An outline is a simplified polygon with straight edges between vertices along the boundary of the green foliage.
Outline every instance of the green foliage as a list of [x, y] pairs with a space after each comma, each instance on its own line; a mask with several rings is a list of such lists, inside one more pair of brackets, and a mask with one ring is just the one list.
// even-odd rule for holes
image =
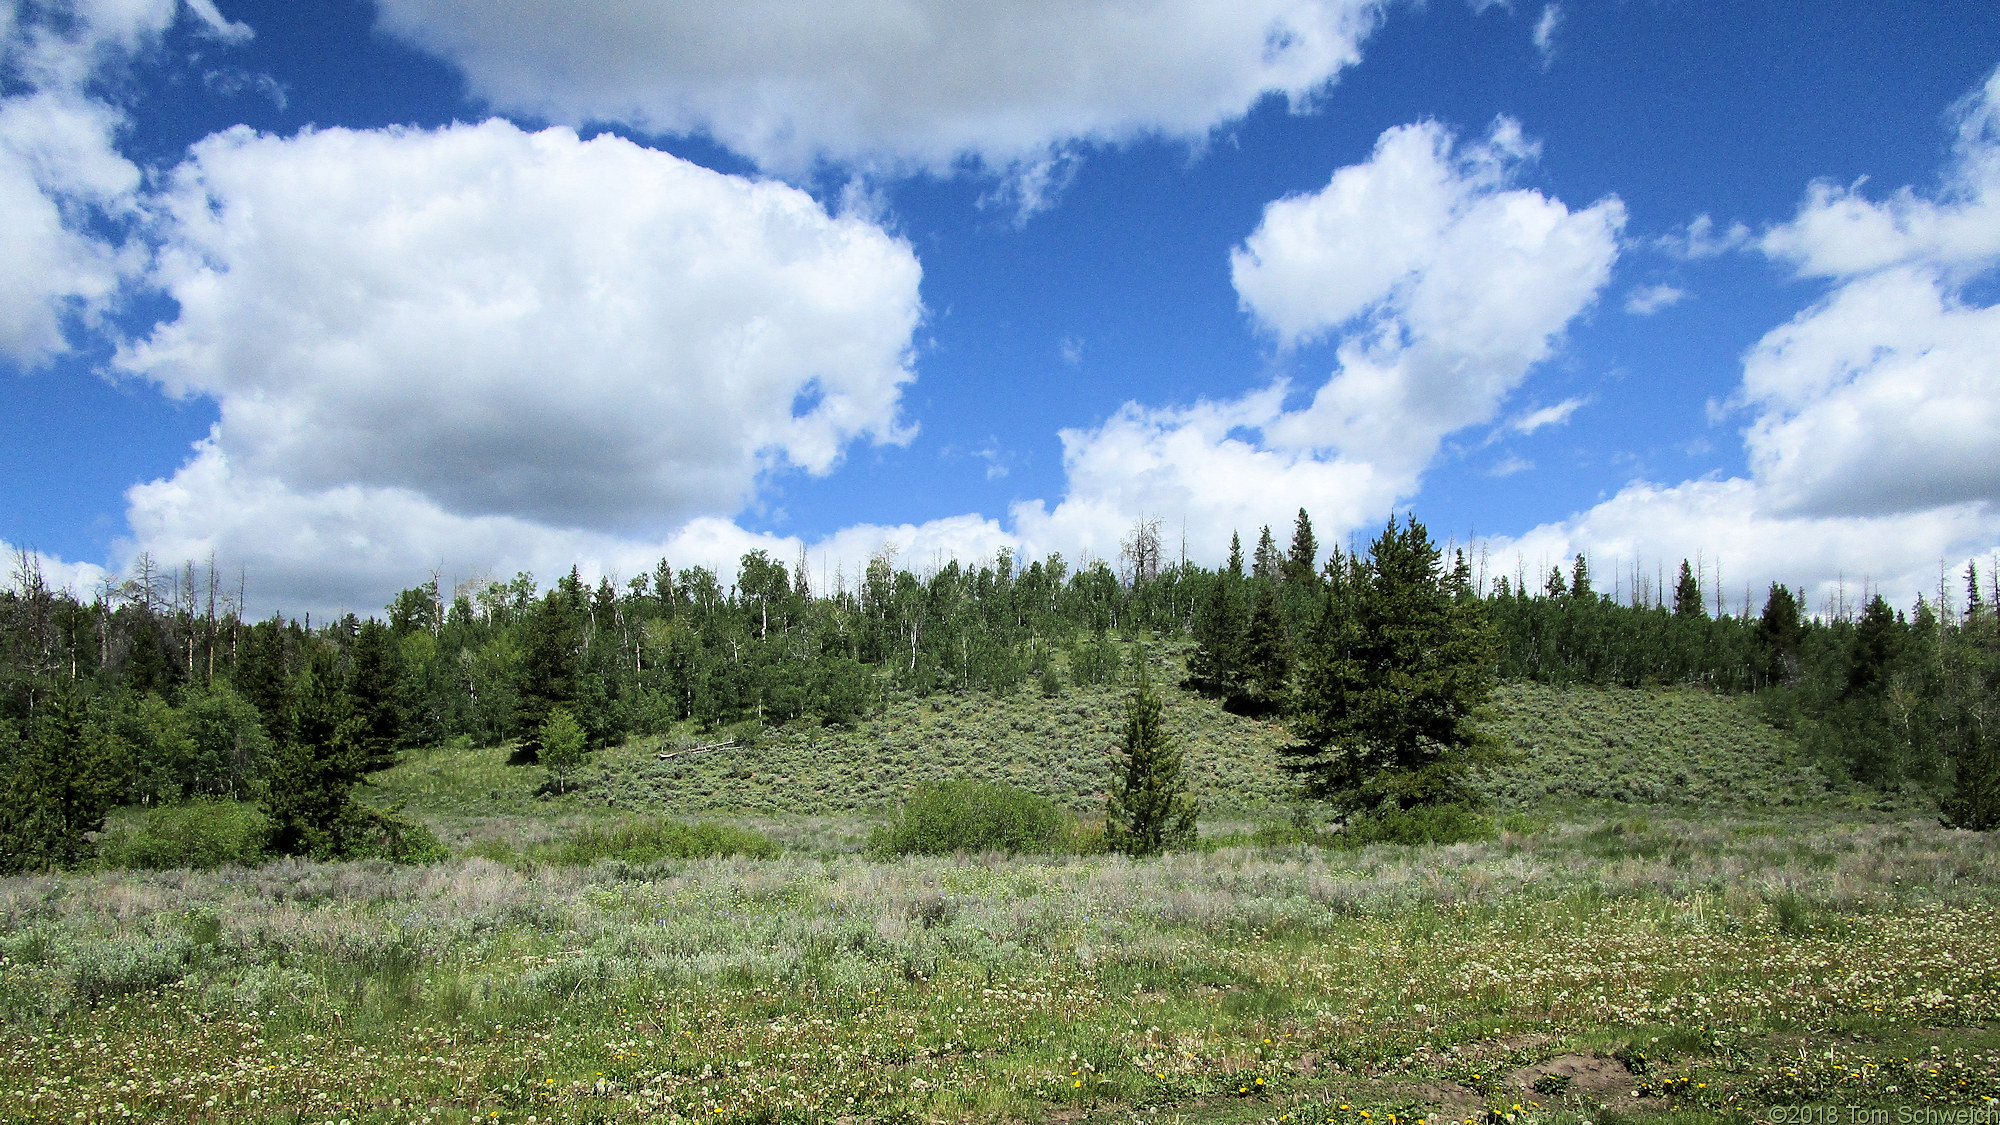
[[967, 780], [921, 785], [902, 806], [890, 822], [879, 827], [871, 839], [871, 849], [881, 855], [943, 855], [965, 852], [1031, 853], [1052, 851], [1065, 832], [1066, 820], [1048, 799], [1005, 784]]
[[2000, 623], [1993, 611], [1974, 602], [1978, 609], [1954, 643], [1946, 647], [1937, 736], [1951, 764], [1952, 782], [1940, 803], [1942, 820], [1947, 826], [1982, 831], [2000, 830]]
[[761, 859], [777, 856], [779, 847], [762, 834], [741, 827], [707, 822], [690, 825], [670, 820], [626, 819], [607, 825], [590, 825], [559, 843], [529, 851], [530, 858], [568, 865], [588, 865], [604, 859], [639, 864], [675, 859], [679, 860], [731, 856]]
[[1145, 856], [1188, 847], [1196, 837], [1197, 808], [1187, 795], [1180, 754], [1162, 728], [1162, 705], [1150, 683], [1143, 679], [1128, 704], [1122, 756], [1122, 769], [1115, 769], [1110, 783], [1104, 835], [1107, 848], [1135, 856]]
[[1447, 844], [1492, 840], [1497, 837], [1497, 830], [1489, 818], [1462, 805], [1448, 804], [1429, 804], [1407, 808], [1384, 804], [1350, 816], [1335, 841], [1343, 846], [1356, 847], [1382, 843], [1412, 845]]
[[566, 707], [557, 707], [551, 710], [538, 732], [541, 764], [546, 768], [551, 786], [559, 793], [566, 790], [574, 773], [584, 763], [586, 750], [586, 734]]
[[1333, 576], [1301, 654], [1293, 727], [1299, 742], [1287, 748], [1287, 766], [1299, 778], [1306, 796], [1332, 801], [1342, 812], [1470, 803], [1474, 796], [1466, 780], [1473, 765], [1496, 756], [1493, 742], [1474, 720], [1492, 688], [1493, 636], [1481, 603], [1470, 595], [1463, 564], [1447, 575], [1422, 525], [1414, 520], [1402, 527], [1392, 518], [1365, 561], [1351, 560], [1346, 573]]
[[314, 652], [311, 664], [298, 692], [291, 723], [292, 738], [271, 755], [264, 780], [263, 806], [271, 825], [270, 847], [280, 854], [329, 858], [351, 854], [366, 826], [349, 797], [361, 775], [365, 759], [358, 741], [359, 724], [348, 714], [334, 678], [330, 653]]
[[101, 843], [101, 859], [106, 866], [117, 868], [170, 869], [177, 868], [210, 869], [227, 864], [255, 865], [263, 856], [269, 820], [255, 804], [202, 797], [180, 804], [152, 807], [108, 830]]
[[85, 699], [66, 681], [52, 686], [33, 716], [29, 734], [12, 753], [0, 808], [0, 874], [74, 866], [92, 855], [91, 835], [101, 830], [121, 788], [119, 774], [122, 755], [113, 735], [91, 719]]

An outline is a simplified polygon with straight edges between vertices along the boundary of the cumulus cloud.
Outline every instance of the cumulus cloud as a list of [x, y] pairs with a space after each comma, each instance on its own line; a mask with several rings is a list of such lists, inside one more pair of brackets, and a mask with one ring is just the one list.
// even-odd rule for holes
[[73, 317], [90, 318], [103, 310], [138, 257], [116, 233], [136, 210], [140, 171], [117, 151], [115, 140], [125, 123], [124, 110], [87, 92], [93, 78], [145, 48], [172, 24], [176, 14], [175, 0], [88, 0], [63, 6], [12, 7], [0, 29], [0, 65], [19, 92], [0, 100], [0, 241], [8, 250], [0, 259], [0, 355], [30, 367], [68, 349], [67, 324]]
[[220, 406], [211, 448], [231, 469], [304, 493], [350, 485], [407, 490], [459, 515], [511, 517], [595, 530], [662, 528], [741, 507], [761, 469], [787, 464], [824, 474], [851, 440], [903, 441], [898, 395], [910, 378], [909, 338], [920, 316], [918, 263], [907, 245], [861, 219], [831, 217], [798, 189], [726, 176], [606, 134], [586, 142], [564, 127], [531, 134], [498, 120], [437, 130], [321, 131], [283, 139], [235, 129], [198, 143], [159, 205], [166, 219], [154, 280], [178, 303], [179, 315], [118, 355], [117, 366], [179, 395], [211, 395]]
[[620, 121], [658, 132], [705, 133], [771, 171], [796, 172], [819, 160], [943, 172], [968, 159], [995, 170], [1013, 170], [1030, 196], [1062, 173], [1061, 151], [1072, 142], [1120, 141], [1146, 133], [1198, 138], [1274, 93], [1301, 108], [1350, 64], [1379, 16], [1376, 0], [1093, 0], [1053, 5], [1026, 0], [968, 4], [937, 0], [883, 0], [807, 6], [773, 0], [728, 4], [632, 4], [601, 0], [546, 0], [473, 6], [449, 0], [380, 0], [381, 28], [456, 63], [475, 94], [500, 107], [563, 122]]
[[[1873, 201], [1856, 188], [1812, 185], [1794, 219], [1765, 232], [1756, 245], [1805, 276], [1831, 279], [1825, 297], [1764, 336], [1745, 356], [1743, 382], [1732, 403], [1754, 413], [1744, 435], [1751, 476], [1667, 486], [1637, 482], [1596, 508], [1531, 532], [1523, 541], [1546, 556], [1584, 549], [1612, 556], [1675, 559], [1698, 548], [1722, 559], [1755, 591], [1770, 581], [1802, 582], [1827, 606], [1839, 584], [1870, 580], [1903, 605], [1936, 587], [1938, 562], [1987, 554], [2000, 540], [2000, 460], [1992, 437], [2000, 423], [2000, 308], [1968, 300], [1966, 287], [2000, 265], [2000, 70], [1955, 109], [1958, 141], [1941, 191], [1931, 198], [1906, 187]], [[1691, 244], [1713, 233], [1703, 221]]]
[[1712, 258], [1741, 249], [1753, 241], [1753, 234], [1747, 226], [1738, 222], [1719, 232], [1711, 215], [1703, 214], [1693, 219], [1683, 228], [1655, 239], [1653, 245], [1672, 256], [1686, 260], [1700, 260]]
[[1930, 199], [1906, 186], [1879, 201], [1868, 199], [1860, 183], [1845, 187], [1825, 182], [1814, 183], [1794, 220], [1768, 230], [1759, 243], [1766, 254], [1793, 263], [1803, 277], [1843, 278], [1898, 265], [1918, 264], [1958, 274], [1987, 270], [2000, 255], [2000, 69], [1954, 108], [1957, 128], [1953, 157], [1942, 192]]
[[1199, 557], [1215, 557], [1232, 531], [1288, 522], [1301, 504], [1334, 533], [1375, 522], [1413, 491], [1446, 433], [1490, 419], [1531, 368], [1552, 353], [1566, 325], [1585, 310], [1608, 281], [1625, 213], [1616, 198], [1579, 210], [1510, 183], [1536, 150], [1513, 121], [1502, 119], [1482, 141], [1462, 147], [1445, 127], [1427, 122], [1388, 130], [1367, 162], [1341, 168], [1320, 191], [1273, 202], [1232, 259], [1232, 277], [1246, 310], [1286, 349], [1337, 334], [1337, 367], [1306, 405], [1289, 411], [1283, 382], [1235, 401], [1161, 410], [1129, 405], [1099, 428], [1063, 432], [1069, 493], [1052, 511], [1038, 502], [1015, 509], [1023, 535], [1110, 550], [1140, 513], [1185, 520]]
[[1663, 309], [1677, 304], [1686, 297], [1686, 291], [1666, 283], [1637, 287], [1628, 294], [1624, 307], [1627, 313], [1639, 316], [1649, 316]]
[[1274, 444], [1294, 450], [1330, 450], [1377, 465], [1409, 487], [1449, 432], [1490, 419], [1533, 366], [1551, 355], [1565, 327], [1591, 304], [1609, 279], [1625, 210], [1614, 197], [1577, 211], [1536, 191], [1507, 186], [1534, 151], [1514, 122], [1502, 119], [1483, 142], [1460, 147], [1442, 125], [1422, 123], [1386, 131], [1368, 162], [1338, 170], [1324, 190], [1271, 203], [1257, 228], [1232, 255], [1232, 277], [1246, 308], [1286, 346], [1340, 331], [1338, 367], [1306, 408], [1273, 419], [1266, 432]]

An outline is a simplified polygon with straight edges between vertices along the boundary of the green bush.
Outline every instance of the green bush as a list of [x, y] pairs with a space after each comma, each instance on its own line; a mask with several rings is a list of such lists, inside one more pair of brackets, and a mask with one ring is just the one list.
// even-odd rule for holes
[[1070, 833], [1067, 820], [1050, 800], [1001, 783], [961, 780], [926, 785], [917, 789], [889, 823], [876, 828], [870, 846], [878, 855], [943, 854], [994, 851], [1010, 853], [1048, 852], [1058, 850], [1058, 844]]
[[100, 851], [104, 862], [109, 867], [158, 869], [179, 868], [210, 869], [230, 863], [255, 864], [262, 858], [268, 829], [267, 817], [255, 804], [211, 799], [199, 799], [183, 804], [152, 807], [134, 824], [107, 832]]
[[1357, 847], [1380, 843], [1409, 844], [1446, 844], [1496, 839], [1497, 833], [1491, 819], [1461, 805], [1443, 804], [1405, 809], [1391, 805], [1361, 813], [1349, 818], [1336, 841], [1344, 846]]
[[346, 858], [365, 859], [384, 859], [399, 864], [422, 865], [449, 859], [450, 852], [432, 830], [422, 823], [401, 816], [402, 805], [398, 804], [385, 812], [352, 804], [344, 817], [350, 824], [343, 833], [350, 842]]
[[661, 860], [733, 856], [769, 858], [778, 854], [778, 846], [761, 834], [739, 827], [709, 823], [689, 825], [673, 821], [627, 820], [608, 825], [593, 825], [554, 845], [530, 850], [531, 857], [547, 862], [583, 866], [606, 858], [631, 863], [647, 863]]

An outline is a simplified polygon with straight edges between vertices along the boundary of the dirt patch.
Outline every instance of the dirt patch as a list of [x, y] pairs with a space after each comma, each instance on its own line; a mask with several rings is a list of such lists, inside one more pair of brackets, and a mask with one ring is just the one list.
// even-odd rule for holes
[[1565, 1053], [1533, 1066], [1516, 1069], [1505, 1077], [1506, 1088], [1516, 1097], [1529, 1097], [1547, 1104], [1558, 1104], [1572, 1098], [1593, 1104], [1602, 1104], [1615, 1108], [1628, 1108], [1637, 1102], [1632, 1096], [1637, 1080], [1622, 1062], [1614, 1058]]
[[1484, 1113], [1488, 1104], [1477, 1092], [1456, 1083], [1443, 1082], [1425, 1084], [1409, 1090], [1410, 1097], [1425, 1108], [1427, 1118], [1443, 1122], [1454, 1122], [1479, 1119]]

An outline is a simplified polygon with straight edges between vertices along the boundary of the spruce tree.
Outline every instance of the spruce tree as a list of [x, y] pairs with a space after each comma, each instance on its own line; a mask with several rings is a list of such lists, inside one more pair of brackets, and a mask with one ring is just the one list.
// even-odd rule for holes
[[107, 813], [116, 805], [120, 787], [119, 755], [110, 733], [90, 722], [85, 700], [68, 681], [59, 681], [47, 692], [32, 719], [27, 737], [12, 756], [4, 784], [4, 805], [0, 805], [0, 874], [72, 866], [94, 854], [90, 836], [102, 830]]
[[398, 698], [401, 675], [400, 647], [391, 629], [372, 617], [358, 626], [350, 656], [346, 687], [349, 708], [357, 721], [357, 740], [364, 770], [373, 771], [394, 766], [401, 729], [401, 706]]
[[1458, 595], [1463, 576], [1444, 573], [1439, 552], [1417, 520], [1401, 526], [1392, 518], [1364, 563], [1351, 567], [1349, 579], [1330, 583], [1300, 655], [1294, 688], [1292, 729], [1298, 741], [1284, 749], [1286, 768], [1299, 778], [1305, 796], [1331, 801], [1344, 813], [1475, 802], [1466, 776], [1473, 764], [1500, 756], [1497, 746], [1475, 721], [1494, 684], [1495, 635], [1480, 599]]
[[1232, 577], [1239, 579], [1244, 577], [1243, 555], [1239, 534], [1233, 531], [1226, 570]]
[[1755, 628], [1756, 661], [1755, 676], [1760, 687], [1788, 684], [1797, 677], [1804, 630], [1798, 603], [1793, 593], [1784, 585], [1772, 582], [1765, 607]]
[[1313, 582], [1318, 574], [1318, 544], [1305, 508], [1301, 507], [1297, 515], [1291, 544], [1285, 560], [1285, 578], [1287, 582], [1306, 584]]
[[564, 580], [532, 606], [526, 621], [524, 651], [517, 680], [513, 732], [519, 743], [516, 756], [526, 762], [538, 761], [540, 729], [557, 706], [575, 710], [579, 700], [584, 647], [582, 590], [580, 584]]
[[1283, 562], [1283, 558], [1275, 544], [1274, 537], [1268, 524], [1261, 529], [1260, 537], [1253, 556], [1252, 577], [1274, 582], [1280, 578]]
[[1948, 827], [1982, 831], [2000, 830], [2000, 623], [1990, 611], [1971, 614], [1946, 649], [1946, 674], [1938, 711], [1940, 736], [1952, 768], [1951, 786], [1939, 801], [1941, 821]]
[[280, 854], [335, 858], [347, 853], [361, 830], [361, 813], [351, 805], [351, 792], [362, 776], [365, 757], [359, 741], [360, 726], [337, 685], [331, 653], [315, 652], [296, 692], [289, 737], [272, 755], [266, 767], [262, 802], [270, 825], [270, 848]]
[[1240, 693], [1244, 677], [1243, 620], [1236, 592], [1237, 580], [1225, 571], [1217, 575], [1197, 611], [1194, 624], [1195, 649], [1189, 659], [1189, 686], [1204, 693], [1227, 698]]
[[1143, 674], [1128, 704], [1120, 767], [1115, 771], [1109, 791], [1105, 835], [1110, 849], [1134, 856], [1147, 856], [1192, 845], [1197, 835], [1197, 807], [1187, 794], [1180, 752], [1170, 742], [1163, 729], [1161, 700]]
[[1253, 714], [1270, 714], [1283, 710], [1286, 702], [1286, 684], [1291, 671], [1292, 659], [1288, 633], [1275, 588], [1269, 584], [1261, 584], [1252, 616], [1245, 636], [1243, 664], [1246, 682], [1242, 701]]
[[1587, 561], [1583, 553], [1579, 551], [1574, 560], [1569, 585], [1569, 596], [1581, 600], [1592, 598], [1593, 593]]
[[1681, 564], [1675, 588], [1673, 615], [1679, 618], [1706, 618], [1707, 612], [1702, 601], [1702, 593], [1699, 581], [1685, 558]]

